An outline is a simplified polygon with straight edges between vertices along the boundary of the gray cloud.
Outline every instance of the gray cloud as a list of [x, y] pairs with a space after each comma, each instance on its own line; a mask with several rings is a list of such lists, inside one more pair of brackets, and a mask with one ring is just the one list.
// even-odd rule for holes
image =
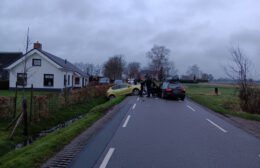
[[123, 1], [115, 0], [78, 1], [64, 0], [52, 0], [38, 1], [30, 0], [26, 1], [20, 0], [2, 0], [0, 3], [0, 51], [24, 51], [24, 45], [27, 27], [30, 26], [30, 36], [33, 42], [38, 41], [42, 43], [44, 49], [56, 55], [74, 62], [88, 62], [97, 64], [101, 64], [109, 57], [115, 54], [124, 54], [127, 61], [140, 61], [145, 67], [147, 60], [145, 53], [155, 44], [164, 45], [171, 50], [171, 58], [175, 63], [181, 74], [185, 73], [188, 66], [195, 64], [199, 65], [203, 71], [211, 73], [217, 77], [225, 76], [221, 67], [228, 61], [229, 54], [228, 49], [233, 43], [239, 43], [244, 52], [252, 61], [254, 65], [253, 76], [259, 79], [260, 56], [260, 48], [258, 47], [260, 40], [259, 22], [260, 12], [260, 2], [256, 0], [246, 0], [248, 1], [236, 0], [227, 1], [221, 0], [216, 1], [200, 0], [195, 1], [191, 0], [176, 1], [178, 0], [145, 0], [141, 1], [137, 0], [127, 0]]

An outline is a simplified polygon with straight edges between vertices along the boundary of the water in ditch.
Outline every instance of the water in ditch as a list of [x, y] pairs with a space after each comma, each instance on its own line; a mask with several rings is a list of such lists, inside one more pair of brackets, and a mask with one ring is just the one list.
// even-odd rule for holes
[[18, 149], [26, 146], [30, 144], [38, 139], [47, 135], [50, 133], [54, 132], [62, 128], [66, 127], [70, 125], [74, 122], [82, 118], [85, 115], [81, 115], [73, 119], [57, 125], [57, 126], [50, 128], [52, 129], [45, 130], [37, 134], [30, 136], [24, 141], [20, 143], [15, 146], [15, 149]]

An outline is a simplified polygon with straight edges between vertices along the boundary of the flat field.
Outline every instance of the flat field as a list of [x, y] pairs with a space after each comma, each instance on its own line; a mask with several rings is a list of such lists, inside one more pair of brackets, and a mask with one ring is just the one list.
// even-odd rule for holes
[[[221, 84], [207, 83], [199, 84], [201, 83], [197, 84], [185, 84], [187, 92], [187, 96], [193, 100], [194, 101], [211, 109], [216, 112], [223, 114], [227, 114], [253, 120], [260, 121], [260, 115], [256, 114], [250, 114], [242, 111], [239, 105], [238, 90], [236, 86], [229, 84]], [[216, 87], [218, 90], [219, 94], [217, 96], [214, 91]]]

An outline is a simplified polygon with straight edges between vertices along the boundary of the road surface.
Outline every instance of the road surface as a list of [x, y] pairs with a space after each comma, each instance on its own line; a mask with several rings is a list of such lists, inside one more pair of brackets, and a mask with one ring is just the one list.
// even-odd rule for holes
[[244, 131], [232, 125], [226, 121], [189, 100], [182, 101], [166, 100], [155, 98], [146, 98], [132, 97], [106, 125], [90, 142], [84, 149], [71, 163], [68, 167], [75, 168], [86, 168], [90, 167], [101, 168], [194, 168], [260, 168], [260, 140]]

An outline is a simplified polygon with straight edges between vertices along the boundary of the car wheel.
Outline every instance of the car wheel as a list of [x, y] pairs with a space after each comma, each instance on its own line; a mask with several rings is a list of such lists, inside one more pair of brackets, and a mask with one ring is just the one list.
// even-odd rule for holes
[[115, 96], [114, 95], [110, 95], [109, 98], [109, 100], [111, 100], [115, 98]]
[[181, 97], [181, 100], [184, 101], [185, 97]]
[[133, 91], [133, 95], [139, 95], [139, 90], [138, 89], [134, 89]]

